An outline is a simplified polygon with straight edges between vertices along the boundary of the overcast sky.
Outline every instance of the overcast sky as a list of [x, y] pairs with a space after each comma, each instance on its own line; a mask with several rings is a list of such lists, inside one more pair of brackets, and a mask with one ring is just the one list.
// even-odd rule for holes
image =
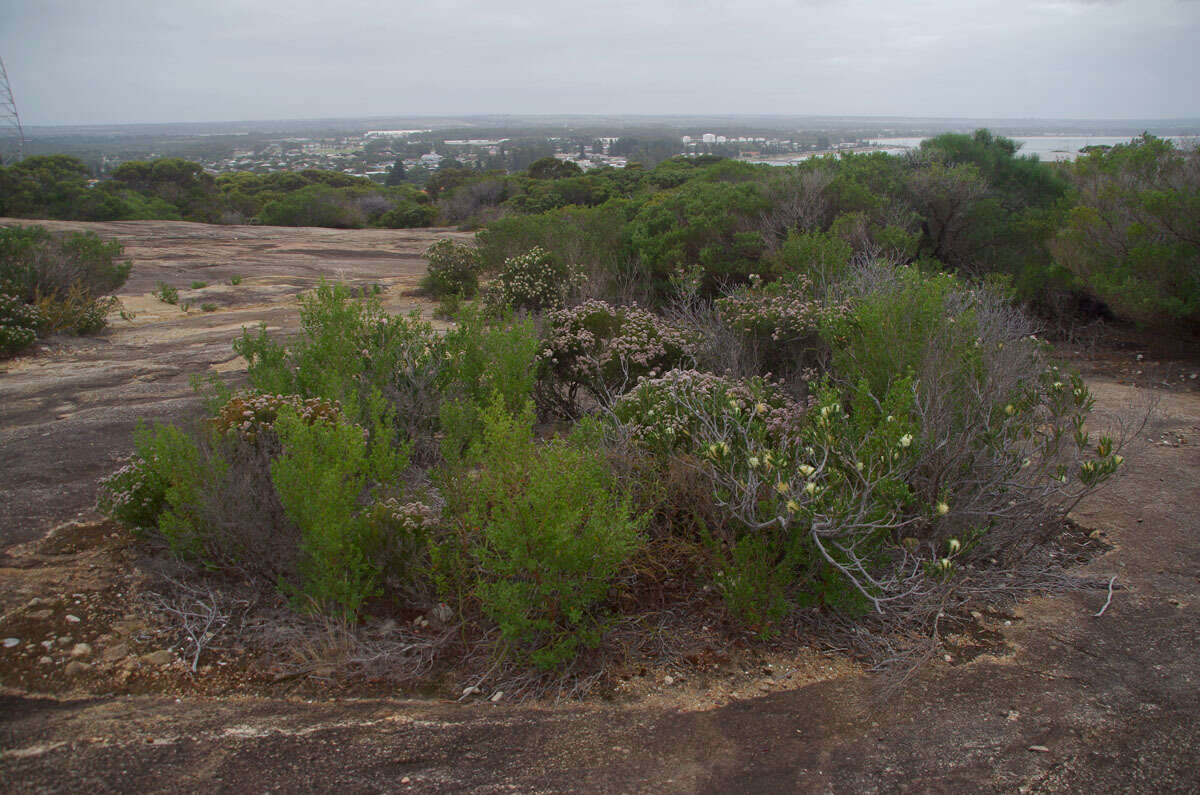
[[952, 117], [1125, 118], [1200, 117], [1200, 0], [645, 0], [376, 0], [0, 0], [0, 47], [23, 121], [33, 124], [166, 122], [436, 114], [502, 113], [891, 115]]

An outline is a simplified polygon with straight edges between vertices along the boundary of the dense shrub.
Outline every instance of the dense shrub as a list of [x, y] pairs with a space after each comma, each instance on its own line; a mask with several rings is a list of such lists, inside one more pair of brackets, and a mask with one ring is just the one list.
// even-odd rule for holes
[[1079, 191], [1078, 205], [1071, 209], [1067, 223], [1052, 244], [1057, 259], [1079, 277], [1087, 289], [1110, 306], [1120, 316], [1144, 325], [1200, 324], [1200, 151], [1179, 151], [1168, 141], [1147, 136], [1126, 145], [1092, 153], [1078, 161], [1071, 173]]
[[582, 650], [597, 645], [604, 625], [603, 604], [621, 565], [639, 544], [639, 523], [632, 515], [628, 499], [616, 492], [601, 456], [581, 441], [557, 441], [539, 446], [532, 436], [532, 410], [527, 406], [514, 416], [498, 398], [482, 413], [483, 437], [470, 449], [465, 463], [477, 474], [469, 480], [460, 479], [450, 496], [451, 521], [465, 543], [474, 573], [474, 592], [484, 614], [498, 625], [507, 653], [544, 669], [562, 668]]
[[112, 292], [124, 284], [132, 267], [131, 262], [119, 262], [123, 247], [116, 241], [106, 241], [93, 233], [76, 233], [54, 234], [39, 226], [0, 228], [0, 284], [27, 302], [32, 302], [40, 296], [52, 296], [65, 293], [75, 287], [97, 296]]
[[769, 207], [759, 185], [696, 181], [687, 183], [675, 191], [660, 194], [644, 205], [630, 224], [631, 243], [640, 260], [642, 272], [659, 296], [669, 294], [671, 276], [698, 265], [702, 270], [702, 287], [705, 294], [716, 294], [720, 288], [745, 282], [750, 274], [758, 271], [764, 244], [763, 236], [756, 228], [759, 216]]
[[[0, 228], [0, 290], [23, 303], [36, 305], [33, 311], [38, 320], [36, 330], [40, 333], [63, 332], [85, 334], [101, 331], [107, 324], [107, 316], [117, 302], [106, 294], [118, 289], [128, 277], [132, 263], [117, 261], [123, 250], [117, 241], [105, 241], [92, 233], [53, 234], [39, 226]], [[7, 326], [15, 327], [16, 316]], [[24, 338], [26, 333], [8, 335]]]
[[456, 295], [466, 298], [473, 298], [478, 290], [478, 279], [480, 267], [478, 255], [474, 248], [450, 239], [441, 239], [430, 246], [425, 253], [427, 261], [427, 274], [421, 285], [435, 297], [439, 298], [449, 295]]
[[332, 188], [325, 185], [311, 185], [287, 194], [263, 207], [258, 217], [262, 224], [285, 226], [320, 226], [338, 228], [360, 228], [367, 225], [368, 215], [355, 200], [354, 194], [345, 189]]

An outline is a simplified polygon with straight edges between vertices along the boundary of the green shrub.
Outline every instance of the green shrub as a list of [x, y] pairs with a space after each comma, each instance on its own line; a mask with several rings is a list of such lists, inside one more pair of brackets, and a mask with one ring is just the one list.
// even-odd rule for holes
[[208, 282], [198, 281], [191, 282], [190, 288], [194, 290], [202, 289], [208, 286]]
[[523, 254], [509, 258], [491, 286], [488, 298], [490, 304], [498, 308], [508, 307], [517, 310], [541, 311], [560, 307], [583, 283], [585, 277], [580, 269], [555, 257], [543, 249], [536, 247]]
[[102, 330], [107, 324], [107, 316], [116, 304], [116, 299], [103, 296], [124, 284], [132, 266], [130, 262], [121, 263], [117, 261], [123, 249], [116, 241], [105, 242], [93, 233], [52, 234], [41, 226], [0, 228], [0, 289], [27, 304], [36, 304], [39, 316], [38, 333], [64, 332], [86, 334]]
[[300, 591], [322, 609], [355, 616], [366, 599], [379, 593], [378, 556], [383, 542], [376, 534], [368, 512], [360, 506], [373, 484], [391, 482], [407, 464], [407, 448], [395, 448], [389, 435], [367, 440], [362, 428], [349, 422], [307, 422], [289, 407], [283, 407], [275, 422], [284, 450], [271, 466], [271, 476], [287, 517], [297, 525], [301, 534]]
[[764, 247], [763, 235], [755, 228], [761, 215], [769, 206], [760, 185], [694, 181], [686, 183], [677, 190], [659, 194], [644, 205], [630, 224], [631, 245], [639, 257], [643, 277], [650, 280], [654, 293], [661, 298], [670, 295], [670, 277], [697, 266], [702, 270], [702, 294], [715, 295], [723, 286], [742, 283], [759, 270]]
[[206, 460], [195, 440], [177, 427], [168, 425], [139, 426], [134, 434], [135, 453], [128, 464], [102, 482], [98, 503], [101, 510], [132, 529], [143, 531], [158, 530], [177, 555], [195, 555], [200, 552], [201, 542], [197, 529], [181, 515], [199, 501], [201, 485], [205, 479]]
[[231, 286], [235, 286], [240, 285], [244, 278], [240, 275], [234, 275], [230, 277], [229, 282]]
[[838, 225], [835, 221], [834, 229], [829, 233], [816, 232], [802, 233], [792, 230], [771, 261], [772, 268], [781, 275], [802, 274], [823, 296], [830, 287], [845, 278], [853, 252], [853, 246], [837, 234]]
[[434, 243], [426, 250], [425, 255], [428, 261], [428, 273], [421, 285], [435, 297], [439, 298], [449, 295], [456, 295], [466, 298], [473, 298], [478, 290], [478, 275], [480, 267], [477, 253], [472, 247], [450, 239], [442, 239]]
[[177, 305], [179, 302], [179, 290], [163, 281], [157, 281], [154, 294], [160, 301], [172, 305]]
[[546, 250], [559, 261], [575, 263], [588, 272], [593, 284], [618, 278], [630, 259], [626, 237], [628, 202], [612, 200], [599, 207], [567, 207], [536, 215], [510, 214], [495, 220], [477, 233], [478, 252], [484, 269], [491, 272], [499, 272], [509, 258], [523, 254], [536, 246]]
[[508, 653], [544, 669], [562, 668], [584, 649], [598, 645], [604, 624], [603, 604], [620, 566], [639, 544], [639, 522], [632, 515], [628, 498], [616, 493], [600, 454], [578, 442], [558, 441], [539, 446], [531, 435], [532, 411], [528, 405], [514, 416], [498, 396], [483, 414], [483, 436], [470, 450], [468, 460], [477, 475], [454, 494], [454, 519], [462, 536], [475, 540], [469, 552], [475, 566], [475, 591], [485, 615], [497, 623]]
[[314, 184], [293, 191], [265, 205], [258, 216], [262, 224], [281, 226], [314, 226], [338, 228], [361, 228], [367, 224], [367, 215], [356, 201], [357, 195], [352, 188], [336, 188], [321, 184]]
[[439, 423], [442, 434], [441, 451], [446, 460], [457, 461], [462, 452], [478, 437], [481, 427], [481, 414], [497, 394], [510, 412], [518, 412], [530, 399], [537, 377], [536, 359], [539, 344], [532, 320], [508, 316], [489, 322], [473, 306], [459, 313], [455, 327], [446, 332], [444, 339], [444, 365], [438, 380], [438, 389], [443, 401], [439, 409]]
[[400, 202], [391, 209], [386, 211], [379, 216], [376, 222], [378, 226], [389, 228], [418, 228], [432, 226], [437, 219], [437, 208], [429, 204], [423, 204], [415, 202]]

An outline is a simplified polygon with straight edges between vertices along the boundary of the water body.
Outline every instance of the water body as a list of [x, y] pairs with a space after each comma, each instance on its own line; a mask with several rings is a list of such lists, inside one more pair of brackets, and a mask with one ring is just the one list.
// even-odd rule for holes
[[[1012, 140], [1021, 144], [1018, 154], [1025, 155], [1034, 154], [1044, 161], [1054, 161], [1073, 160], [1077, 158], [1081, 149], [1090, 146], [1112, 146], [1131, 142], [1132, 137], [1086, 136], [1043, 136], [1023, 137], [1011, 136]], [[912, 137], [910, 138], [883, 138], [870, 140], [870, 144], [890, 153], [902, 153], [909, 149], [918, 147], [925, 138]], [[1168, 136], [1168, 140], [1173, 140], [1177, 146], [1195, 146], [1198, 139], [1194, 136]]]

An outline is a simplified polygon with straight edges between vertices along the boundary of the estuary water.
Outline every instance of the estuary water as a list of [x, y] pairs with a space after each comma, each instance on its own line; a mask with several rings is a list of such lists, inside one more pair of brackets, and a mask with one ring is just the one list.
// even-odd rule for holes
[[[1022, 145], [1017, 153], [1022, 155], [1037, 154], [1042, 161], [1051, 161], [1074, 160], [1079, 154], [1080, 150], [1088, 146], [1106, 145], [1111, 146], [1130, 142], [1133, 137], [1089, 136], [1034, 136], [1028, 137], [1008, 136]], [[891, 153], [902, 153], [907, 150], [918, 146], [925, 138], [911, 137], [909, 138], [880, 138], [871, 140], [869, 144]], [[1195, 146], [1200, 139], [1194, 136], [1166, 136], [1178, 146]]]

